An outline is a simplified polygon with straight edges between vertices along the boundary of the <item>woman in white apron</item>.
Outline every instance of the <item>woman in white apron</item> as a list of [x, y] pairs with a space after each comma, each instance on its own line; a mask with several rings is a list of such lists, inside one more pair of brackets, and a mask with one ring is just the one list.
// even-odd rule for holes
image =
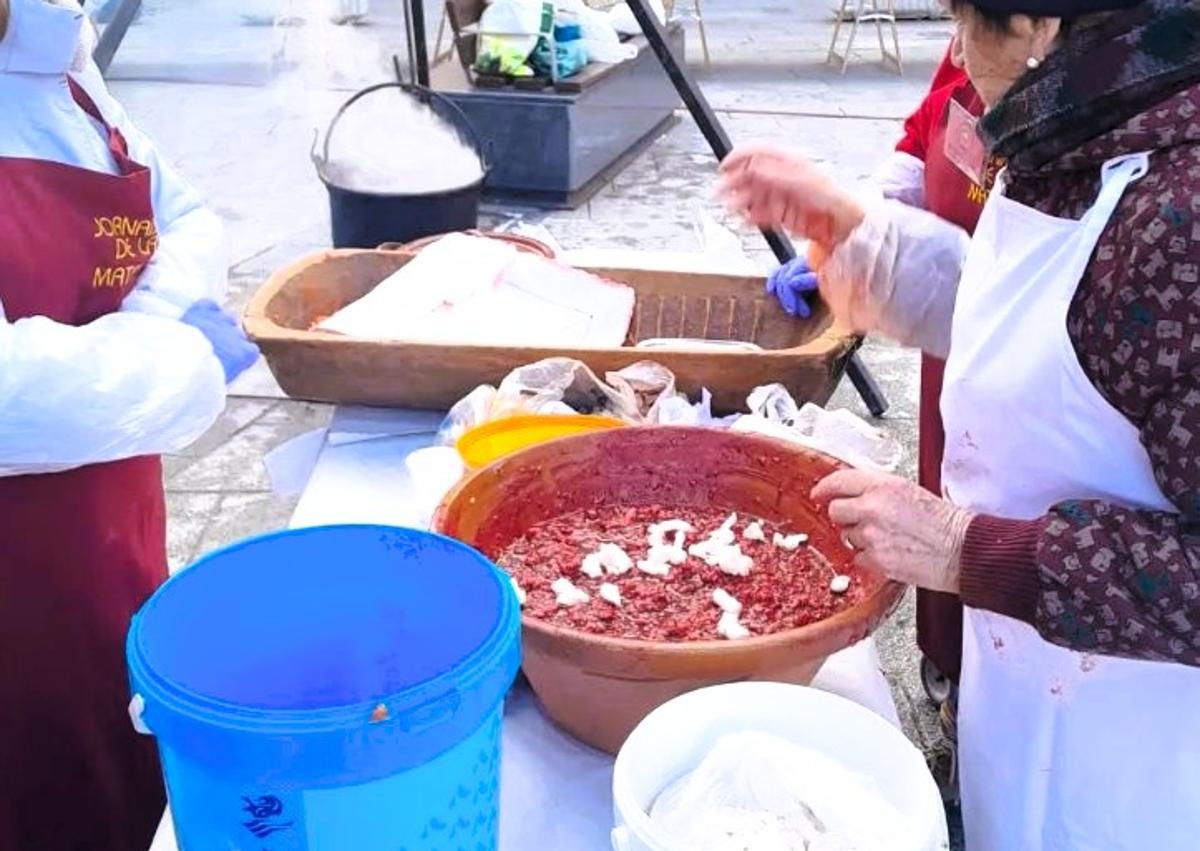
[[731, 202], [757, 224], [780, 225], [817, 243], [824, 299], [842, 320], [949, 357], [942, 405], [947, 438], [941, 501], [900, 479], [862, 472], [837, 473], [815, 489], [865, 564], [920, 587], [960, 594], [966, 604], [959, 726], [961, 784], [968, 851], [1182, 851], [1200, 844], [1200, 581], [1200, 203], [1200, 5], [1180, 0], [983, 0], [953, 6], [968, 74], [989, 108], [978, 129], [986, 147], [948, 138], [946, 154], [967, 171], [983, 151], [1008, 160], [970, 242], [948, 223], [890, 202], [861, 204], [796, 157], [759, 149], [736, 153], [724, 165], [723, 188]]

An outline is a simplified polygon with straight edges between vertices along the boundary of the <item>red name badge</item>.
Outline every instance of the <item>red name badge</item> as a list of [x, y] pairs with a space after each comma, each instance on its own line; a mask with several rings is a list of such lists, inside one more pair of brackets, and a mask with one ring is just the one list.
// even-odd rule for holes
[[950, 100], [944, 144], [944, 153], [948, 160], [977, 185], [983, 186], [986, 155], [984, 144], [976, 133], [977, 119], [956, 101]]

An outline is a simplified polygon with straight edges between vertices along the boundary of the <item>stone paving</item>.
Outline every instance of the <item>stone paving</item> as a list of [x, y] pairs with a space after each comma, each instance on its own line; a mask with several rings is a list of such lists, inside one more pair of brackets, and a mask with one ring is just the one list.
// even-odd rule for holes
[[[397, 0], [374, 1], [366, 26], [334, 27], [321, 0], [203, 0], [189, 4], [148, 0], [111, 70], [112, 87], [127, 109], [228, 222], [231, 247], [231, 302], [239, 308], [270, 272], [303, 252], [329, 244], [325, 196], [308, 159], [313, 134], [350, 90], [387, 77], [391, 54], [404, 54], [402, 18]], [[906, 73], [901, 77], [881, 67], [872, 29], [860, 32], [861, 54], [844, 74], [823, 63], [832, 26], [828, 5], [767, 0], [705, 0], [705, 19], [714, 61], [701, 64], [694, 21], [689, 22], [689, 53], [707, 93], [736, 141], [763, 141], [795, 146], [850, 183], [865, 178], [899, 136], [901, 120], [921, 98], [950, 32], [945, 22], [904, 22], [899, 26]], [[262, 363], [233, 386], [226, 415], [200, 442], [166, 464], [172, 566], [239, 537], [285, 526], [294, 504], [273, 495], [260, 459], [274, 446], [329, 421], [329, 407], [285, 399]], [[703, 139], [687, 116], [581, 209], [547, 215], [529, 210], [490, 209], [496, 220], [516, 214], [544, 223], [565, 247], [600, 246], [699, 249], [692, 227], [697, 208], [721, 215], [710, 195], [716, 166]], [[945, 745], [919, 681], [910, 600], [879, 635], [881, 651], [908, 734], [935, 760], [944, 758]], [[908, 449], [904, 473], [912, 475], [915, 463], [916, 358], [913, 353], [873, 340], [862, 353], [892, 401], [883, 423]], [[744, 246], [767, 266], [771, 255], [756, 233], [742, 233]], [[846, 381], [833, 402], [866, 413]], [[439, 20], [432, 0], [427, 10], [432, 38]]]

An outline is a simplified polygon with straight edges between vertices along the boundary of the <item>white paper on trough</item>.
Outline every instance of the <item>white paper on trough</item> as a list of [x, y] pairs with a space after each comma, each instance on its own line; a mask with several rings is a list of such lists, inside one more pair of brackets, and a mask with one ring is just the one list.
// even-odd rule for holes
[[633, 314], [635, 297], [633, 289], [516, 249], [511, 245], [497, 240], [453, 234], [434, 243], [360, 299], [337, 312], [319, 325], [320, 329], [360, 338], [411, 342], [563, 348], [617, 348], [624, 343]]

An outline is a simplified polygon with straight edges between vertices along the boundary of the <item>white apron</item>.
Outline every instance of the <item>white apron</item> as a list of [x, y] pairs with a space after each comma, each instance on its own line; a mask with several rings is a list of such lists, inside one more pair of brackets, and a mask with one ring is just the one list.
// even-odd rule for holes
[[[959, 719], [961, 786], [967, 851], [1195, 851], [1200, 848], [1200, 669], [1076, 653], [1047, 643], [1028, 624], [970, 607], [965, 612]], [[1105, 163], [1103, 187], [1095, 204], [1080, 221], [1053, 218], [1004, 197], [1002, 177], [981, 215], [958, 291], [942, 406], [947, 441], [942, 476], [947, 496], [958, 505], [1003, 517], [1034, 520], [1055, 504], [1074, 499], [1101, 499], [1143, 509], [1175, 511], [1155, 482], [1150, 461], [1134, 426], [1102, 397], [1083, 372], [1066, 329], [1068, 309], [1095, 246], [1127, 186], [1145, 173], [1149, 157], [1142, 154]], [[1136, 565], [1111, 564], [1109, 570], [1136, 574]], [[1151, 592], [1154, 576], [1136, 577]]]

